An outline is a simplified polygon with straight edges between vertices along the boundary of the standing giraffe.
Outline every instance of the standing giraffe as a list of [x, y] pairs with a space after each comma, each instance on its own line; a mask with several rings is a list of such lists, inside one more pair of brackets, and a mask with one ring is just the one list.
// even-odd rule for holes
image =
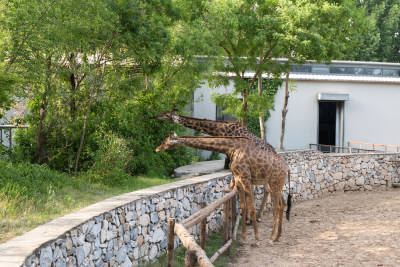
[[[204, 119], [200, 119], [182, 116], [177, 113], [177, 109], [173, 109], [175, 110], [165, 112], [154, 116], [155, 118], [171, 123], [175, 123], [195, 130], [212, 136], [236, 136], [249, 137], [257, 147], [274, 154], [278, 155], [273, 147], [269, 143], [250, 132], [246, 127], [239, 123], [234, 121], [217, 121]], [[268, 196], [267, 186], [264, 184], [264, 195], [257, 218], [258, 222], [262, 215], [267, 202]]]
[[[253, 200], [253, 192], [250, 185], [261, 185], [268, 184], [273, 199], [274, 207], [274, 216], [273, 227], [270, 239], [270, 243], [276, 241], [281, 235], [283, 211], [284, 211], [285, 201], [282, 195], [282, 189], [285, 183], [286, 177], [289, 173], [289, 185], [290, 183], [290, 169], [286, 162], [277, 154], [268, 153], [258, 147], [247, 137], [197, 137], [185, 136], [179, 137], [171, 133], [169, 137], [155, 150], [158, 152], [164, 150], [170, 150], [180, 146], [187, 146], [226, 154], [231, 160], [230, 167], [235, 179], [235, 186], [238, 186], [242, 212], [245, 210], [245, 201], [249, 204], [254, 227], [256, 245], [259, 239], [257, 222], [255, 215], [255, 206]], [[242, 222], [242, 240], [245, 241], [246, 237], [246, 224]], [[290, 208], [290, 200], [288, 197], [288, 207], [286, 215], [289, 220]], [[275, 237], [276, 226], [278, 222], [278, 230]]]

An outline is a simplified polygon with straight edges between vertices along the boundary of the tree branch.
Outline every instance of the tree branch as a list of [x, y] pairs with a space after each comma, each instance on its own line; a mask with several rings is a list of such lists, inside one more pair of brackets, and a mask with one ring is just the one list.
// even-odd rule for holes
[[20, 50], [34, 29], [43, 18], [50, 8], [52, 4], [60, 0], [53, 0], [47, 7], [36, 22], [31, 28], [25, 35], [23, 39], [19, 45], [14, 56], [10, 59], [9, 63], [6, 68], [6, 71], [8, 71], [16, 59]]
[[101, 62], [106, 52], [112, 45], [112, 44], [117, 32], [115, 29], [112, 36], [109, 41], [104, 48], [98, 60], [97, 66], [92, 88], [91, 89], [88, 101], [87, 102], [87, 108], [83, 127], [82, 132], [80, 144], [77, 155], [75, 165], [74, 172], [77, 172], [78, 168], [79, 160], [80, 156], [83, 146], [86, 130], [87, 122], [90, 110], [91, 102], [93, 98], [94, 90], [96, 86], [96, 82], [98, 75], [99, 69], [101, 65]]

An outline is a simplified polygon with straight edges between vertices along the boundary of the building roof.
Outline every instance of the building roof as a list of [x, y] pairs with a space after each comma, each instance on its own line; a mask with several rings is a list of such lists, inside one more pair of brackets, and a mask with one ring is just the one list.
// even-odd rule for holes
[[[289, 77], [290, 79], [300, 81], [302, 80], [307, 81], [307, 80], [314, 81], [322, 81], [345, 82], [356, 82], [377, 83], [400, 83], [400, 77], [375, 76], [353, 75], [349, 75], [327, 74], [318, 74], [308, 73], [310, 74], [302, 73], [291, 73]], [[286, 77], [282, 76], [282, 80]]]

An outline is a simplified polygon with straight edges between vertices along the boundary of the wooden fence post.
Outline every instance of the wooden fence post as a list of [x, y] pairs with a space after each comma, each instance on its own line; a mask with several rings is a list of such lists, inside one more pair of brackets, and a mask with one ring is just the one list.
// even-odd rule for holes
[[197, 259], [196, 258], [196, 251], [194, 250], [187, 250], [185, 254], [185, 267], [195, 267]]
[[169, 220], [168, 218], [167, 231], [167, 267], [173, 267], [174, 265], [174, 241], [175, 233], [174, 235], [175, 222], [175, 218], [170, 218]]
[[227, 242], [228, 238], [228, 217], [229, 219], [228, 210], [228, 206], [229, 200], [227, 200], [223, 205], [223, 210], [222, 227], [222, 245], [223, 245]]
[[[200, 245], [203, 250], [207, 249], [206, 248], [206, 229], [207, 217], [200, 222]], [[205, 208], [206, 206], [206, 202], [201, 202], [201, 209]]]
[[232, 224], [230, 220], [232, 220], [231, 210], [232, 206], [232, 198], [231, 198], [225, 202], [223, 206], [223, 211], [222, 228], [223, 234], [222, 239], [222, 245], [225, 245], [228, 240], [230, 239], [231, 233], [231, 226]]
[[[229, 213], [228, 214], [228, 240], [232, 238], [233, 226], [234, 223], [233, 216], [232, 202], [234, 201], [234, 197], [232, 197], [227, 204], [228, 204]], [[229, 254], [231, 251], [231, 247], [230, 245], [227, 251]]]

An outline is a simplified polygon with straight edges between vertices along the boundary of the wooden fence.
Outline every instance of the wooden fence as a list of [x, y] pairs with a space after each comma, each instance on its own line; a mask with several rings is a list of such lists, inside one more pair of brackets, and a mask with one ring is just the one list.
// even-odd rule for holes
[[318, 144], [310, 144], [310, 149], [311, 149], [315, 146], [319, 151], [327, 153], [357, 153], [374, 152], [374, 150], [358, 148], [348, 147], [342, 147], [330, 145]]
[[[190, 267], [195, 266], [197, 261], [201, 267], [208, 267], [213, 266], [213, 262], [215, 262], [220, 255], [227, 251], [229, 251], [233, 241], [235, 241], [240, 218], [240, 215], [236, 215], [236, 194], [237, 190], [235, 186], [233, 190], [226, 194], [221, 198], [211, 203], [207, 206], [205, 202], [201, 202], [201, 209], [197, 212], [179, 223], [173, 218], [168, 219], [167, 240], [167, 266], [170, 267], [174, 266], [174, 238], [176, 234], [182, 242], [183, 246], [187, 248], [185, 256], [185, 266]], [[205, 252], [206, 246], [206, 221], [208, 216], [221, 205], [223, 205], [223, 217], [222, 221], [223, 241], [222, 239], [223, 246], [210, 258], [208, 258]], [[200, 223], [200, 246], [195, 240], [194, 236], [189, 233], [189, 229], [198, 223]]]

